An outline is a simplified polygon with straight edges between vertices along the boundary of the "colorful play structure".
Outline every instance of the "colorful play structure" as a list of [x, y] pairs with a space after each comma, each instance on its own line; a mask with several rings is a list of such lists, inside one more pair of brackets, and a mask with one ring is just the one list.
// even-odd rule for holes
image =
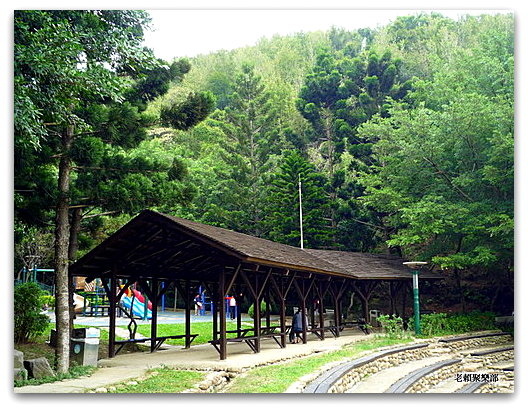
[[148, 302], [139, 290], [133, 289], [128, 288], [123, 294], [121, 298], [121, 303], [123, 307], [131, 312], [133, 316], [139, 317], [141, 319], [152, 319], [152, 304], [149, 300]]

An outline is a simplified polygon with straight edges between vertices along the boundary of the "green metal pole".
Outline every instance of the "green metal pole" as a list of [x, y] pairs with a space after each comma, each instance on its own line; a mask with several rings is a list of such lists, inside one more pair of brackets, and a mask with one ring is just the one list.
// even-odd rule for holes
[[420, 310], [419, 295], [418, 278], [419, 270], [413, 270], [413, 288], [414, 310], [414, 326], [416, 335], [421, 335], [420, 322]]

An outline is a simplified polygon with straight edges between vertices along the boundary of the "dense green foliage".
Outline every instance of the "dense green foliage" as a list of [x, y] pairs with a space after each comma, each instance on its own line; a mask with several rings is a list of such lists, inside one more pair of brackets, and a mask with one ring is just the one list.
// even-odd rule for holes
[[471, 312], [462, 314], [448, 314], [444, 313], [424, 314], [421, 318], [421, 329], [423, 337], [457, 334], [475, 331], [492, 330], [498, 328], [495, 324], [495, 317], [494, 313], [486, 312]]
[[46, 331], [49, 321], [49, 317], [45, 314], [41, 314], [43, 303], [42, 299], [44, 292], [34, 283], [24, 283], [15, 285], [14, 294], [14, 339], [15, 343], [26, 343], [32, 339]]
[[[474, 308], [511, 312], [513, 305], [513, 149], [514, 16], [508, 15], [465, 16], [456, 22], [437, 13], [402, 16], [384, 27], [347, 31], [342, 29], [262, 39], [255, 46], [207, 54], [162, 65], [154, 56], [111, 61], [127, 81], [122, 83], [95, 63], [83, 71], [54, 63], [49, 57], [60, 42], [72, 45], [60, 50], [62, 60], [77, 59], [84, 45], [61, 34], [43, 42], [52, 29], [41, 22], [45, 31], [27, 31], [30, 26], [53, 17], [43, 12], [23, 15], [15, 32], [15, 122], [17, 243], [24, 244], [51, 223], [60, 149], [57, 121], [61, 113], [76, 117], [79, 136], [71, 147], [72, 174], [71, 205], [83, 209], [78, 241], [81, 252], [87, 251], [141, 208], [150, 207], [187, 218], [298, 246], [300, 241], [298, 182], [302, 182], [304, 246], [356, 251], [393, 253], [409, 259], [423, 259], [445, 272], [444, 299], [434, 303], [456, 305], [463, 310]], [[132, 35], [140, 35], [146, 15], [125, 12], [120, 23], [128, 27]], [[52, 97], [44, 87], [28, 88], [27, 72], [40, 81], [53, 72]], [[69, 94], [89, 102], [81, 107], [65, 97], [68, 84], [81, 94]], [[92, 15], [83, 29], [102, 29]], [[123, 51], [128, 58], [141, 51], [135, 47]], [[58, 81], [69, 77], [79, 81], [71, 83]], [[102, 58], [94, 45], [94, 59]], [[84, 84], [99, 84], [88, 91]]]
[[401, 317], [393, 315], [380, 315], [377, 319], [381, 325], [384, 333], [388, 338], [394, 338], [396, 339], [405, 337], [405, 321]]

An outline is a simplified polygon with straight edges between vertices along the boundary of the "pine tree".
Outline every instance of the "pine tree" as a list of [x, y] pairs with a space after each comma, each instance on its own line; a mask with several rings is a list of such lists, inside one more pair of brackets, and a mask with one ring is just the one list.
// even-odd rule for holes
[[299, 180], [301, 185], [303, 235], [305, 248], [323, 248], [331, 245], [331, 233], [324, 216], [327, 211], [327, 199], [323, 188], [326, 179], [321, 173], [317, 173], [314, 166], [304, 158], [296, 151], [289, 151], [284, 154], [278, 171], [272, 175], [269, 184], [269, 193], [266, 202], [268, 206], [265, 224], [267, 235], [271, 240], [294, 246], [300, 247], [300, 220], [299, 193]]

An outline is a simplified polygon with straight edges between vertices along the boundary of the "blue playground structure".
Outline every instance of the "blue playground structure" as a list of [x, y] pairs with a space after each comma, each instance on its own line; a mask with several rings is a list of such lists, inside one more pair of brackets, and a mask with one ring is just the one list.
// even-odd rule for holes
[[[143, 319], [145, 318], [145, 304], [139, 301], [133, 297], [129, 297], [124, 294], [121, 298], [121, 302], [124, 308], [131, 311], [133, 315]], [[151, 310], [147, 309], [146, 319], [152, 319], [152, 314]]]

